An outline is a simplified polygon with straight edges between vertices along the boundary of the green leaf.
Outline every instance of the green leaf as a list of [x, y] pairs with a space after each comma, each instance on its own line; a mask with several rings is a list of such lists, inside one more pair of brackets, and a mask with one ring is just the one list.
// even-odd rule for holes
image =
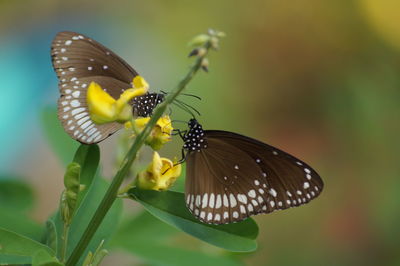
[[74, 157], [73, 161], [77, 163], [81, 166], [80, 179], [80, 184], [84, 186], [83, 190], [79, 193], [78, 200], [78, 205], [80, 201], [81, 202], [84, 197], [89, 189], [95, 176], [98, 169], [100, 158], [100, 151], [98, 145], [94, 144], [90, 145], [81, 144], [77, 150]]
[[32, 266], [62, 266], [63, 264], [58, 261], [56, 257], [51, 255], [47, 252], [43, 250], [41, 250], [37, 252], [32, 259]]
[[[67, 250], [67, 257], [69, 257], [82, 235], [100, 203], [109, 185], [110, 184], [101, 178], [96, 178], [93, 183], [87, 195], [82, 202], [73, 219], [69, 232], [69, 238]], [[96, 250], [102, 240], [108, 241], [113, 233], [114, 233], [118, 225], [120, 216], [122, 212], [122, 200], [117, 199], [105, 217], [91, 241], [82, 257], [85, 258], [89, 250], [93, 252]], [[82, 264], [82, 258], [79, 264]]]
[[79, 145], [79, 143], [71, 138], [64, 130], [57, 116], [57, 109], [53, 107], [48, 107], [43, 110], [42, 115], [42, 123], [43, 129], [49, 143], [63, 164], [66, 165], [71, 162], [76, 149]]
[[[75, 218], [75, 216], [83, 215], [81, 210], [79, 213], [79, 211], [84, 203], [92, 200], [92, 204], [96, 204], [100, 202], [101, 198], [98, 194], [104, 190], [105, 182], [103, 179], [97, 182], [96, 188], [92, 188], [96, 182], [96, 181], [97, 171], [99, 165], [100, 155], [99, 147], [96, 145], [84, 145], [82, 144], [77, 150], [74, 156], [74, 162], [79, 164], [81, 169], [80, 174], [80, 182], [83, 186], [83, 189], [79, 192], [78, 197], [78, 204], [74, 214], [73, 221], [81, 219], [80, 217]], [[63, 221], [62, 223], [59, 209], [56, 214], [51, 218], [54, 222], [56, 227], [57, 235], [57, 254], [59, 254], [62, 247]], [[74, 230], [70, 230], [69, 235], [74, 234]], [[71, 252], [72, 247], [68, 247], [68, 250]], [[91, 218], [88, 212], [87, 219]], [[84, 224], [80, 224], [81, 227], [85, 226]], [[69, 242], [71, 244], [71, 237]], [[75, 237], [81, 237], [79, 235]], [[92, 211], [94, 212], [94, 208]], [[84, 230], [85, 228], [81, 229]]]
[[29, 218], [26, 212], [32, 208], [34, 203], [33, 191], [29, 186], [16, 178], [0, 178], [0, 227], [27, 236], [36, 240], [39, 240], [43, 229], [38, 223]]
[[18, 210], [11, 209], [7, 208], [3, 208], [3, 205], [0, 209], [0, 227], [14, 232], [28, 237], [36, 240], [40, 240], [43, 231], [43, 227], [38, 223], [34, 221], [24, 213], [18, 212]]
[[[28, 257], [33, 257], [37, 252], [42, 250], [52, 255], [55, 253], [52, 250], [46, 246], [36, 241], [26, 237], [2, 228], [0, 228], [0, 263], [8, 263], [21, 264], [26, 263]], [[11, 262], [3, 261], [8, 258], [13, 261]], [[18, 259], [22, 259], [19, 262]]]
[[118, 231], [113, 237], [110, 245], [113, 250], [117, 249], [126, 251], [140, 258], [147, 263], [158, 265], [166, 265], [183, 266], [190, 265], [192, 266], [209, 264], [210, 265], [238, 265], [239, 262], [227, 257], [225, 253], [215, 254], [208, 254], [201, 251], [189, 251], [176, 246], [167, 245], [163, 243], [170, 243], [179, 234], [183, 234], [181, 231], [163, 222], [156, 218], [147, 211], [144, 211], [137, 215], [123, 222]]
[[156, 218], [147, 211], [143, 211], [139, 214], [124, 220], [116, 233], [113, 237], [110, 243], [110, 247], [117, 247], [123, 242], [129, 243], [133, 241], [140, 243], [148, 241], [162, 241], [180, 232], [178, 229], [174, 228]]
[[4, 178], [0, 177], [0, 200], [2, 208], [7, 208], [13, 210], [17, 210], [20, 212], [26, 211], [32, 208], [34, 201], [33, 192], [31, 188], [26, 184], [16, 178]]
[[240, 252], [247, 252], [254, 251], [257, 246], [255, 239], [258, 234], [258, 228], [256, 223], [251, 218], [238, 223], [222, 225], [212, 225], [202, 223], [193, 216], [185, 206], [184, 197], [183, 193], [169, 191], [161, 192], [146, 190], [132, 189], [128, 192], [145, 207], [152, 214], [163, 221], [191, 235], [211, 244], [231, 251]]
[[0, 254], [0, 265], [18, 265], [27, 264], [31, 264], [32, 260], [31, 257], [26, 256], [8, 255]]

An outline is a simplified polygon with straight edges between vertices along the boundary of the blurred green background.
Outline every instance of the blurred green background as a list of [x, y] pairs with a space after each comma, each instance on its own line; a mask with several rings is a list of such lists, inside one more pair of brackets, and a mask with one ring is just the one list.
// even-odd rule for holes
[[[69, 30], [85, 34], [106, 45], [129, 62], [150, 84], [152, 90], [171, 89], [189, 68], [187, 41], [210, 27], [225, 31], [228, 36], [222, 40], [221, 50], [210, 56], [210, 74], [200, 73], [190, 85], [188, 91], [203, 98], [202, 102], [186, 99], [203, 113], [200, 120], [205, 128], [230, 130], [254, 137], [285, 150], [308, 162], [319, 172], [325, 183], [325, 190], [318, 199], [305, 206], [254, 218], [260, 225], [259, 248], [257, 252], [240, 255], [230, 254], [183, 235], [170, 246], [179, 242], [210, 255], [224, 254], [247, 265], [400, 265], [400, 166], [399, 162], [400, 74], [400, 2], [395, 0], [279, 1], [260, 0], [242, 1], [177, 1], [131, 1], [125, 0], [103, 1], [54, 1], [50, 0], [14, 1], [2, 0], [0, 4], [0, 119], [0, 174], [5, 177], [12, 175], [23, 178], [33, 186], [37, 201], [30, 216], [42, 224], [56, 208], [62, 188], [63, 166], [53, 153], [43, 134], [40, 119], [42, 108], [55, 104], [58, 96], [57, 81], [50, 62], [50, 42], [58, 31]], [[117, 135], [101, 144], [104, 175], [110, 177], [115, 169]], [[121, 251], [106, 258], [103, 265], [147, 265], [151, 263]], [[180, 157], [180, 139], [175, 139], [161, 154]], [[181, 112], [174, 110], [174, 119], [188, 119]], [[127, 213], [137, 212], [138, 206], [127, 208]], [[172, 252], [165, 255], [178, 256]]]

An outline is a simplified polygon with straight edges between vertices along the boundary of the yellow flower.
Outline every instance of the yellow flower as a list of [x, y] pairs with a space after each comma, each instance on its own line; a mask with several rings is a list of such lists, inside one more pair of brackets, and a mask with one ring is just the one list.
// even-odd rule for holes
[[107, 92], [103, 90], [99, 84], [92, 82], [89, 86], [87, 92], [87, 102], [90, 115], [91, 119], [97, 124], [103, 124], [113, 122], [125, 123], [131, 119], [133, 114], [132, 107], [128, 102], [135, 97], [140, 96], [144, 94], [148, 91], [149, 86], [145, 80], [140, 76], [136, 76], [133, 80], [133, 88], [128, 89], [123, 92], [117, 100], [110, 96]]
[[[159, 150], [165, 143], [171, 140], [171, 134], [173, 130], [172, 123], [170, 118], [167, 114], [158, 120], [157, 123], [146, 140], [145, 143], [150, 146], [155, 150]], [[140, 118], [135, 120], [135, 127], [137, 131], [141, 132], [149, 121], [151, 119], [148, 117], [146, 118]], [[126, 124], [126, 127], [132, 126]]]
[[174, 166], [174, 163], [170, 160], [166, 158], [161, 158], [157, 152], [154, 152], [152, 161], [147, 168], [147, 169], [138, 174], [136, 181], [136, 186], [142, 189], [151, 190], [158, 190], [156, 191], [166, 190], [172, 186], [181, 173], [181, 165], [179, 164]]

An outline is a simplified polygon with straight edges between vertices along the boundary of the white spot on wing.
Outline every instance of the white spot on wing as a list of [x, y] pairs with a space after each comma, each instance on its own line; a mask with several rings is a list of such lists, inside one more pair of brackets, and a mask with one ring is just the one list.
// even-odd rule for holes
[[229, 196], [230, 202], [230, 207], [234, 207], [238, 204], [237, 203], [236, 199], [233, 194], [230, 194], [230, 198]]
[[224, 216], [223, 214], [225, 220], [226, 219], [229, 217], [229, 213], [228, 212], [224, 212]]
[[226, 194], [224, 194], [223, 199], [223, 203], [225, 207], [229, 207], [229, 203], [228, 198]]
[[246, 204], [247, 202], [247, 198], [245, 194], [238, 194], [237, 197], [239, 202]]
[[209, 202], [209, 206], [210, 208], [214, 208], [214, 195], [212, 192], [210, 195]]
[[206, 192], [203, 196], [202, 201], [202, 208], [205, 208], [207, 205], [208, 198], [208, 194]]
[[222, 201], [221, 196], [219, 193], [216, 197], [215, 209], [216, 207], [217, 209], [221, 207], [222, 205]]
[[256, 193], [254, 189], [252, 191], [251, 189], [248, 193], [248, 196], [254, 198], [256, 197]]
[[201, 203], [201, 197], [202, 196], [198, 195], [197, 194], [196, 199], [195, 205], [198, 207], [200, 207]]
[[272, 188], [270, 189], [269, 190], [269, 194], [274, 197], [277, 197], [277, 192]]
[[77, 100], [72, 100], [70, 104], [71, 104], [71, 106], [75, 108], [80, 106], [80, 102]]

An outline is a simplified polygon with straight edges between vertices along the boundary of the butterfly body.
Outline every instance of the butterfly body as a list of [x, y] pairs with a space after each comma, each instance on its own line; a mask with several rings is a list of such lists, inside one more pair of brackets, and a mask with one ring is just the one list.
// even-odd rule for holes
[[[118, 99], [125, 90], [132, 87], [131, 83], [134, 77], [139, 75], [132, 67], [116, 54], [101, 44], [90, 38], [82, 34], [67, 31], [58, 33], [52, 42], [51, 53], [53, 66], [59, 80], [60, 97], [58, 103], [58, 116], [66, 132], [74, 139], [82, 143], [89, 144], [100, 142], [124, 126], [116, 122], [100, 125], [94, 123], [91, 119], [86, 101], [87, 89], [91, 82], [95, 82], [101, 86], [113, 99]], [[156, 105], [163, 100], [163, 94], [157, 94], [149, 93], [136, 100], [132, 101], [134, 115], [138, 115], [149, 116]], [[149, 102], [148, 106], [145, 102]]]
[[142, 96], [136, 97], [132, 100], [132, 104], [134, 107], [134, 114], [135, 116], [146, 117], [151, 116], [155, 107], [164, 101], [165, 95], [161, 93], [148, 93]]
[[317, 173], [309, 166], [295, 157], [269, 145], [248, 137], [231, 132], [215, 130], [203, 130], [200, 124], [194, 119], [189, 122], [189, 131], [184, 135], [187, 169], [185, 191], [186, 204], [190, 211], [202, 222], [216, 224], [223, 224], [241, 221], [253, 215], [281, 210], [302, 205], [308, 202], [319, 195], [323, 188], [323, 182]]

